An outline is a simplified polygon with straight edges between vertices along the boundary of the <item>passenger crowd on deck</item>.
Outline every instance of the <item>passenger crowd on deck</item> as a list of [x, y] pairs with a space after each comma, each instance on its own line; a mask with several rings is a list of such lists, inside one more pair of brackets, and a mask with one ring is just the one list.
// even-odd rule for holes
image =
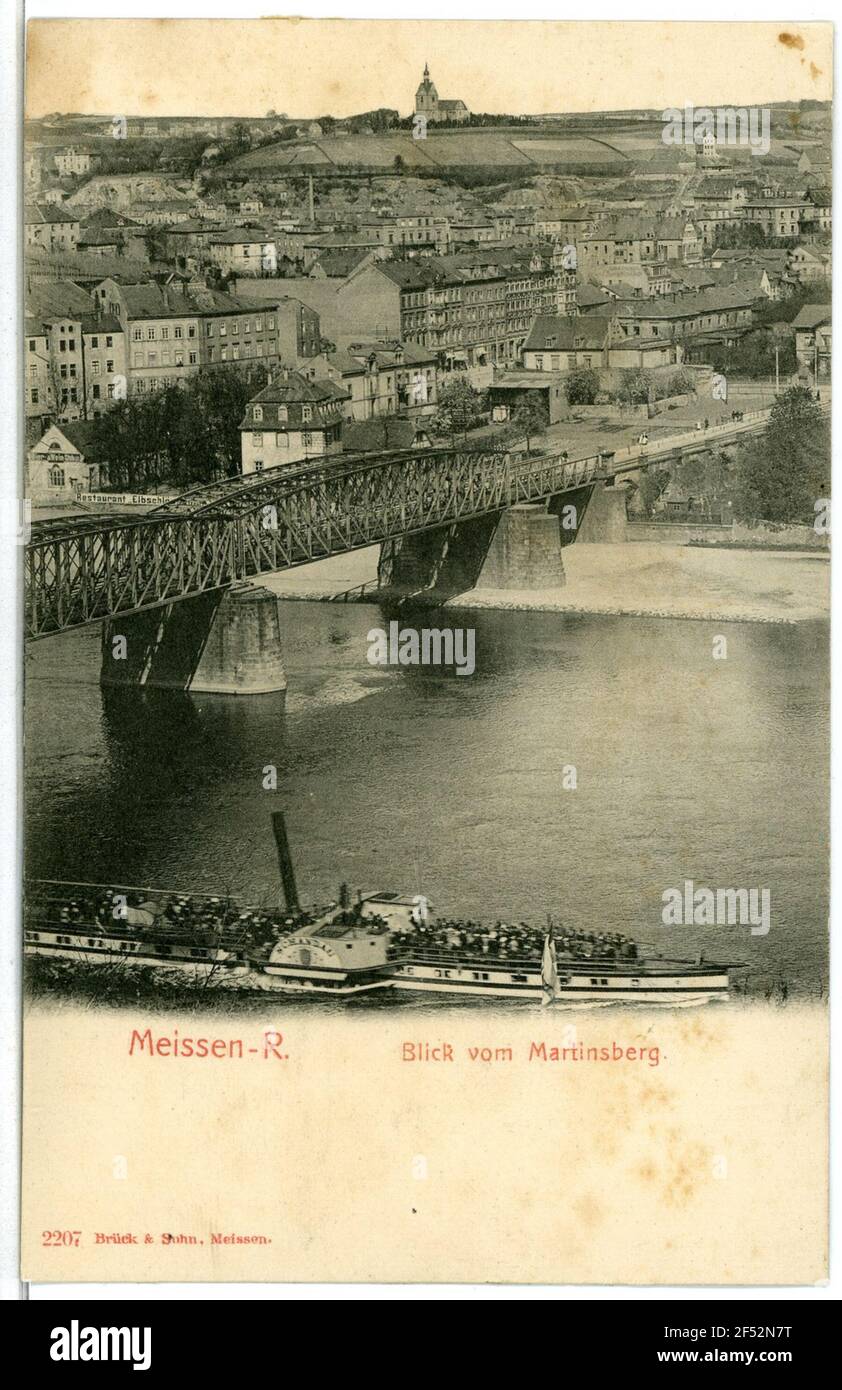
[[[406, 931], [393, 932], [393, 944], [399, 949], [461, 956], [533, 961], [540, 958], [547, 933], [524, 922], [508, 924], [498, 920], [494, 925], [461, 919], [438, 919], [435, 923], [423, 922]], [[558, 960], [598, 958], [603, 959], [637, 959], [637, 947], [631, 939], [618, 933], [581, 933], [557, 927], [553, 936]]]
[[[458, 919], [422, 920], [405, 929], [391, 928], [385, 918], [374, 913], [361, 917], [358, 905], [342, 907], [333, 902], [287, 915], [253, 909], [241, 910], [239, 904], [216, 897], [177, 895], [153, 899], [140, 893], [110, 890], [33, 904], [32, 915], [59, 928], [89, 928], [95, 925], [102, 932], [123, 933], [127, 931], [188, 939], [195, 944], [268, 950], [280, 938], [327, 917], [339, 928], [363, 924], [366, 931], [390, 932], [390, 955], [397, 956], [413, 951], [458, 957], [535, 961], [541, 958], [546, 932], [523, 921], [511, 925], [499, 920], [494, 924]], [[555, 927], [553, 936], [558, 962], [575, 959], [636, 960], [638, 948], [630, 938], [618, 933], [583, 933]]]

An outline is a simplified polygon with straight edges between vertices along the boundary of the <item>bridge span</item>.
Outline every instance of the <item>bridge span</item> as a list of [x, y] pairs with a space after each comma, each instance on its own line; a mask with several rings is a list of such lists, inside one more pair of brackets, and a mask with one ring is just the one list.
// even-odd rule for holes
[[762, 410], [705, 430], [690, 430], [644, 445], [572, 460], [557, 451], [524, 458], [512, 452], [449, 447], [371, 455], [332, 456], [194, 488], [139, 520], [111, 520], [98, 516], [35, 524], [25, 557], [25, 632], [31, 639], [220, 592], [249, 579], [378, 543], [397, 542], [416, 534], [502, 514], [522, 504], [543, 504], [567, 494], [585, 495], [627, 473], [690, 454], [731, 445], [765, 428], [771, 412]]

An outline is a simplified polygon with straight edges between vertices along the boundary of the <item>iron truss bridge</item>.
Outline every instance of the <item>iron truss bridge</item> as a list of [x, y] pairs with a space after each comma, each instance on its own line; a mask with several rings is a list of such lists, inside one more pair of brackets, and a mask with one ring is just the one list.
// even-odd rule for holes
[[136, 612], [341, 553], [578, 489], [689, 450], [723, 446], [745, 432], [766, 427], [767, 410], [734, 424], [674, 436], [652, 445], [572, 460], [561, 454], [524, 458], [512, 453], [478, 453], [452, 448], [327, 457], [192, 489], [141, 519], [118, 519], [95, 516], [34, 524], [25, 559], [25, 631], [28, 638], [42, 637], [126, 613]]

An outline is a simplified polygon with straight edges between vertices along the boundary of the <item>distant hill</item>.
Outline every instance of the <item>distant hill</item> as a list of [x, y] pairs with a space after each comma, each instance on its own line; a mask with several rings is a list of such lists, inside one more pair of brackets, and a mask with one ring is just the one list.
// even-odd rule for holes
[[626, 155], [607, 141], [576, 133], [568, 135], [545, 132], [537, 125], [534, 130], [516, 126], [511, 133], [492, 127], [430, 132], [426, 139], [415, 139], [410, 132], [330, 136], [269, 144], [238, 157], [223, 166], [228, 173], [272, 173], [292, 169], [309, 168], [316, 172], [368, 170], [381, 173], [393, 170], [397, 158], [406, 170], [434, 173], [462, 169], [520, 169], [527, 171], [594, 169], [602, 172], [623, 171], [628, 161]]

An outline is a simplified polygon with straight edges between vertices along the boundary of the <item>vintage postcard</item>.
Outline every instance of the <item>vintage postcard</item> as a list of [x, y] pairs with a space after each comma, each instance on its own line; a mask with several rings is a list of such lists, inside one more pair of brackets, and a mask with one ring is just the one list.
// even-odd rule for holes
[[647, 1285], [816, 1285], [827, 1279], [829, 660], [832, 27], [826, 23], [33, 19], [27, 29], [23, 328], [25, 663], [23, 1279], [41, 1281], [392, 1281]]

